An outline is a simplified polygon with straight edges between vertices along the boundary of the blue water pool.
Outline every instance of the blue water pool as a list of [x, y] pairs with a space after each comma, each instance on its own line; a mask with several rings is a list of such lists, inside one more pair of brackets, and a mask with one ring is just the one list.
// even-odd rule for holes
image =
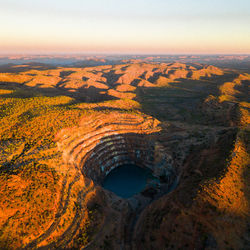
[[130, 164], [126, 165], [123, 165], [111, 171], [106, 177], [103, 183], [104, 188], [113, 192], [117, 195], [123, 198], [128, 198], [140, 192], [145, 188], [148, 183], [157, 182], [157, 179], [153, 176], [152, 175], [150, 170], [149, 169], [145, 169], [137, 166], [135, 165]]

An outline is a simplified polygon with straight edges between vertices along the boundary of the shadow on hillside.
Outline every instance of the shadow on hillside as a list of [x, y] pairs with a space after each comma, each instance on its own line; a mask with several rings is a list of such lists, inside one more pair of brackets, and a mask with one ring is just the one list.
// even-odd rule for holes
[[202, 106], [204, 101], [209, 95], [218, 96], [220, 95], [219, 87], [226, 81], [231, 81], [235, 78], [235, 74], [230, 74], [226, 75], [220, 76], [215, 76], [211, 78], [204, 77], [200, 80], [186, 79], [176, 79], [172, 82], [166, 83], [166, 85], [153, 87], [137, 87], [136, 92], [136, 99], [141, 105], [143, 112], [152, 116], [160, 120], [178, 121], [192, 123], [203, 123], [207, 118], [202, 110]]
[[[234, 141], [236, 137], [237, 133], [237, 129], [232, 129], [227, 131], [222, 131], [217, 143], [207, 148], [196, 149], [196, 147], [190, 148], [190, 154], [185, 161], [188, 166], [185, 172], [181, 177], [180, 182], [183, 181], [185, 184], [184, 189], [188, 189], [183, 193], [189, 192], [189, 195], [183, 195], [182, 199], [185, 206], [189, 206], [193, 199], [197, 194], [200, 182], [204, 182], [206, 180], [214, 180], [219, 181], [225, 174], [227, 170], [227, 159], [230, 157], [231, 151], [234, 145]], [[199, 172], [195, 172], [196, 168], [202, 175], [199, 174]], [[185, 200], [186, 197], [189, 200]]]
[[235, 97], [240, 99], [242, 101], [250, 102], [249, 92], [250, 80], [242, 80], [240, 85], [236, 85], [235, 88], [240, 93], [235, 94]]
[[114, 86], [115, 84], [118, 80], [123, 74], [115, 74], [115, 70], [111, 70], [107, 73], [103, 73], [102, 76], [103, 77], [107, 79], [107, 80], [106, 84], [110, 86]]
[[90, 103], [101, 102], [111, 100], [117, 100], [118, 98], [111, 96], [106, 93], [104, 93], [104, 89], [95, 88], [93, 85], [88, 88], [81, 88], [77, 89], [60, 87], [61, 88], [45, 88], [41, 87], [41, 84], [37, 84], [37, 85], [33, 87], [27, 86], [13, 82], [3, 83], [5, 82], [0, 82], [0, 88], [7, 90], [13, 90], [13, 93], [0, 95], [0, 97], [7, 98], [27, 98], [45, 96], [50, 97], [61, 96], [65, 96], [73, 98], [75, 103], [81, 102]]
[[9, 63], [11, 64], [0, 65], [0, 73], [19, 73], [31, 70], [49, 70], [56, 69], [59, 67], [57, 66], [42, 63], [30, 62], [32, 63], [19, 64], [21, 65], [13, 64]]

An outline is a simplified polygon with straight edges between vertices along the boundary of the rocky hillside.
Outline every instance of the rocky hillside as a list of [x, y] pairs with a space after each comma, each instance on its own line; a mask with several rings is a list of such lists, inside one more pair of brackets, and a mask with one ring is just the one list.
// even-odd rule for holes
[[[239, 248], [246, 249], [249, 244], [248, 232], [249, 220], [249, 176], [247, 169], [249, 162], [249, 91], [250, 75], [234, 70], [225, 70], [212, 66], [195, 63], [138, 63], [139, 62], [79, 68], [61, 67], [53, 67], [46, 69], [40, 66], [30, 68], [29, 65], [16, 66], [15, 71], [0, 73], [0, 248], [6, 249], [67, 248], [106, 249], [214, 249]], [[148, 188], [133, 198], [125, 200], [102, 188], [101, 184], [107, 174], [113, 169], [125, 163], [132, 163], [144, 168], [150, 168], [153, 174], [161, 180], [161, 184], [154, 188]]]

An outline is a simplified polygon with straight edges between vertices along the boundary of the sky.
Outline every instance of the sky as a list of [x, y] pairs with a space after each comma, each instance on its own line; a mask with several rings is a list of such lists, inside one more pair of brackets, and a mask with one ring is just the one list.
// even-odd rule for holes
[[250, 54], [250, 0], [90, 0], [0, 0], [0, 54], [35, 53], [93, 53], [146, 54]]

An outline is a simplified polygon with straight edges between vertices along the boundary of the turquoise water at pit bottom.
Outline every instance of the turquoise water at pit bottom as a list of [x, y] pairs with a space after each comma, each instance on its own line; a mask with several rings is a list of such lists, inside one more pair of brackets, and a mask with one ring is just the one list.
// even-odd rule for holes
[[157, 183], [160, 181], [159, 180], [155, 178], [152, 174], [150, 169], [148, 169], [142, 168], [132, 164], [127, 164], [116, 168], [109, 173], [104, 180], [103, 184], [102, 186], [106, 189], [110, 191], [123, 198], [129, 198], [136, 194], [141, 192], [149, 183]]

